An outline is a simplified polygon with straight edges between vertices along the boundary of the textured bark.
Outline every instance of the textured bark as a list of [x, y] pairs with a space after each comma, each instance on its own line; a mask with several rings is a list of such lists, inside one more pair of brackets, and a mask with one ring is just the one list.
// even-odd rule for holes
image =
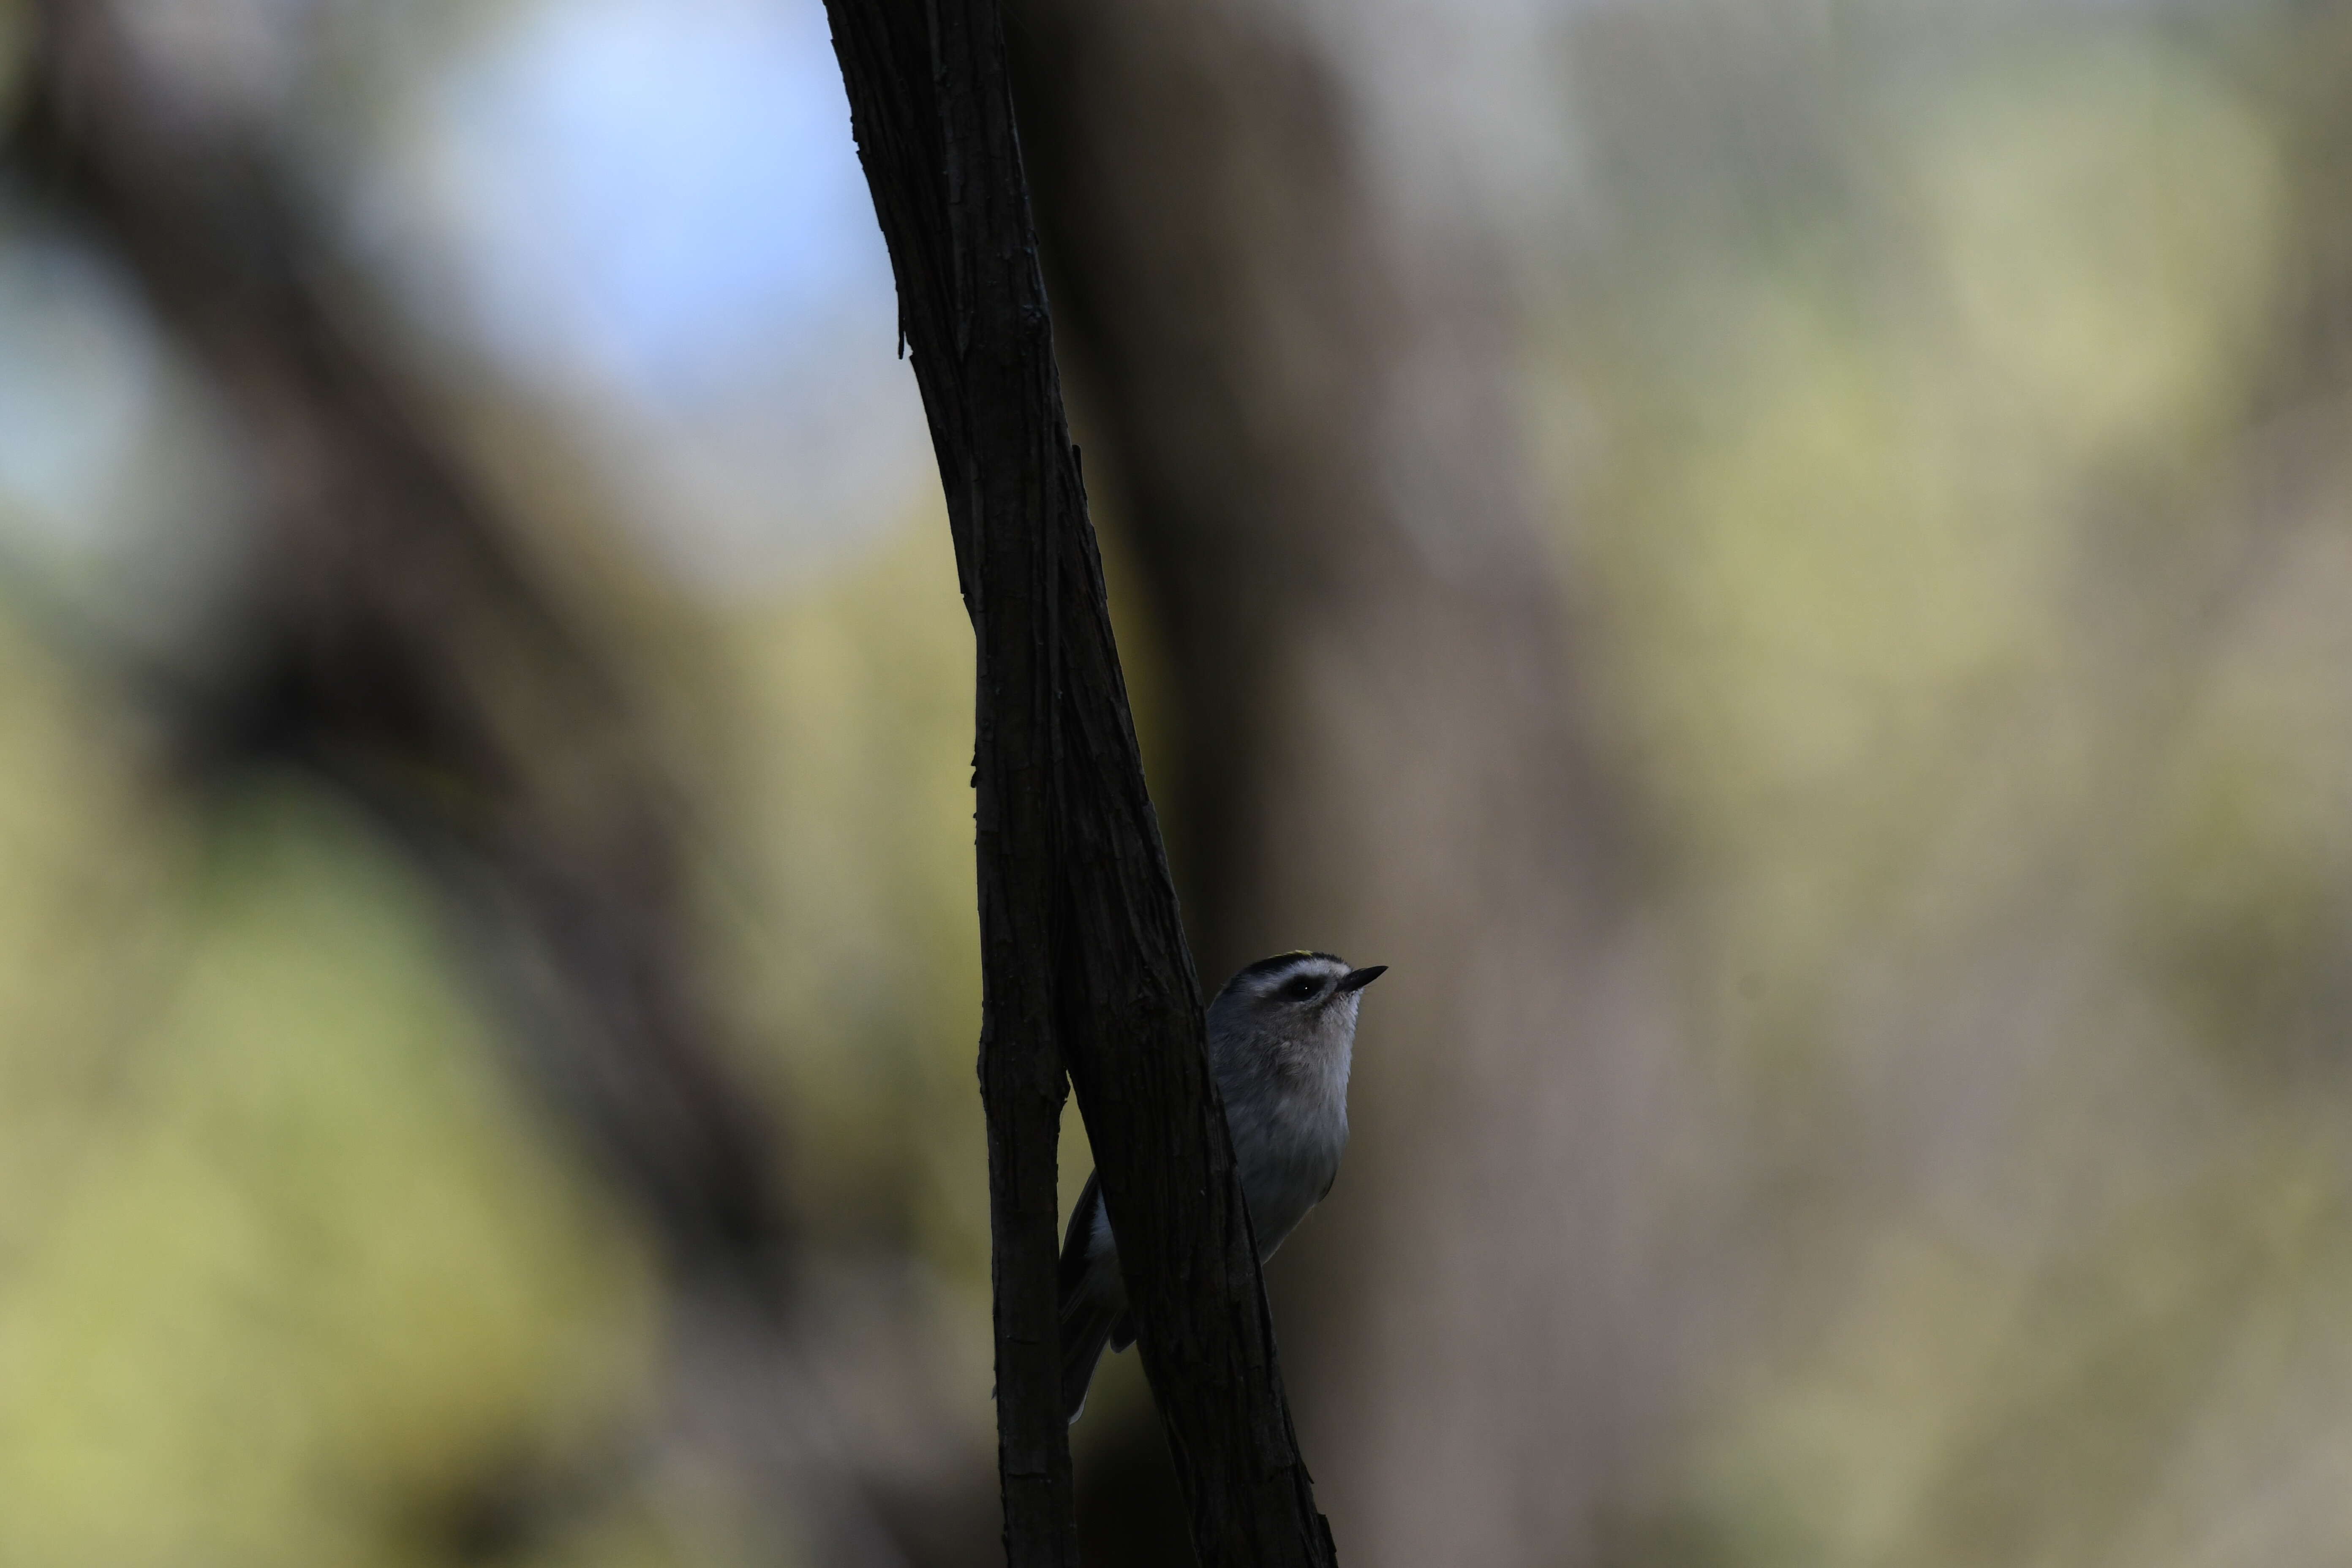
[[1058, 1394], [1055, 1155], [1063, 1069], [1075, 1086], [1118, 1230], [1143, 1356], [1189, 1501], [1195, 1549], [1211, 1564], [1331, 1563], [1335, 1555], [1292, 1430], [1246, 1215], [1206, 1053], [1202, 1003], [1138, 753], [1075, 448], [1066, 430], [993, 0], [827, 0], [862, 157], [899, 284], [901, 321], [930, 425], [979, 657], [975, 780], [985, 1005], [980, 1069], [989, 1125], [1001, 1467], [1008, 1559], [1023, 1567], [1075, 1561], [1069, 1458]]
[[1366, 1010], [1352, 1091], [1354, 1136], [1338, 1189], [1285, 1254], [1286, 1339], [1305, 1428], [1327, 1468], [1326, 1500], [1355, 1558], [1390, 1564], [1579, 1562], [1596, 1500], [1632, 1472], [1673, 1405], [1676, 1310], [1646, 1210], [1650, 1163], [1684, 1131], [1670, 1020], [1643, 933], [1639, 829], [1596, 757], [1568, 610], [1517, 434], [1509, 316], [1496, 268], [1474, 233], [1401, 221], [1363, 148], [1368, 131], [1320, 41], [1282, 0], [1006, 0], [1044, 241], [1086, 426], [1102, 443], [1097, 474], [1168, 647], [1170, 820], [1196, 942], [1213, 974], [1265, 952], [1311, 944], [1394, 967]]

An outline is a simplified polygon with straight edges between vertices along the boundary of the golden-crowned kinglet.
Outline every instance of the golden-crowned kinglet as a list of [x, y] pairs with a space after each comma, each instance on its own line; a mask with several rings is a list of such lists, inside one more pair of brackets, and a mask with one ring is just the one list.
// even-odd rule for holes
[[[1385, 965], [1357, 969], [1328, 952], [1294, 952], [1262, 960], [1235, 973], [1207, 1007], [1209, 1059], [1223, 1099], [1244, 1194], [1262, 1260], [1268, 1257], [1331, 1187], [1348, 1136], [1346, 1094], [1361, 989], [1384, 973]], [[1076, 1421], [1102, 1349], [1124, 1350], [1134, 1339], [1133, 1321], [1097, 1177], [1090, 1176], [1070, 1217], [1058, 1264], [1064, 1400], [1068, 1420]]]

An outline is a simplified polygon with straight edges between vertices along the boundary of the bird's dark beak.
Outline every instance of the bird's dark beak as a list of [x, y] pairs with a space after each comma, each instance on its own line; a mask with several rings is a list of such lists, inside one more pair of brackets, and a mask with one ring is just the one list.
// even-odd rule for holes
[[1337, 984], [1336, 992], [1340, 993], [1359, 991], [1379, 978], [1386, 970], [1386, 965], [1375, 965], [1355, 970], [1347, 974]]

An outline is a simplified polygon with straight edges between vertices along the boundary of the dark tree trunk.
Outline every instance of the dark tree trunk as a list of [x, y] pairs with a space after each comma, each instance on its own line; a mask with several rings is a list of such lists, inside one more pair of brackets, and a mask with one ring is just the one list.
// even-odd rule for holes
[[861, 153], [898, 281], [901, 318], [931, 429], [980, 658], [975, 775], [985, 1005], [980, 1067], [990, 1142], [1001, 1470], [1008, 1559], [1022, 1568], [1076, 1561], [1069, 1458], [1058, 1392], [1055, 1158], [1065, 1064], [1092, 1139], [1152, 1383], [1206, 1563], [1332, 1563], [1334, 1552], [1292, 1433], [1248, 1222], [1206, 1053], [1201, 999], [1139, 763], [1075, 451], [1066, 426], [994, 0], [827, 0]]

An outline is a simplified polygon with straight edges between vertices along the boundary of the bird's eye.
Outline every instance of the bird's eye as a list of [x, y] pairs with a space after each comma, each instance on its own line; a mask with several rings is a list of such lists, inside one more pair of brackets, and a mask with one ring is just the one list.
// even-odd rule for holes
[[1301, 976], [1287, 984], [1284, 988], [1285, 994], [1292, 998], [1303, 1001], [1313, 998], [1320, 989], [1318, 983], [1310, 977]]

